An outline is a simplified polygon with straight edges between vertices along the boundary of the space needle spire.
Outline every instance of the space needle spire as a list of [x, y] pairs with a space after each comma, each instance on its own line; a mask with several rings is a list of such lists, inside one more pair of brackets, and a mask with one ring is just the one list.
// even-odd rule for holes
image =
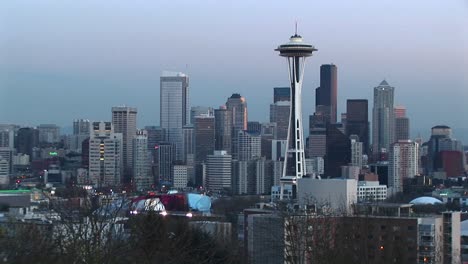
[[297, 34], [297, 21], [295, 27], [295, 35], [291, 36], [289, 42], [278, 47], [275, 51], [279, 51], [279, 55], [286, 58], [288, 62], [288, 68], [289, 72], [291, 103], [286, 151], [282, 177], [280, 179], [280, 188], [281, 186], [280, 200], [284, 199], [284, 185], [292, 185], [293, 189], [293, 194], [295, 193], [294, 188], [296, 188], [297, 179], [299, 179], [306, 175], [305, 157], [304, 148], [304, 140], [302, 120], [302, 102], [301, 94], [304, 71], [305, 61], [306, 57], [310, 57], [314, 51], [317, 51], [314, 46], [305, 43], [300, 35]]

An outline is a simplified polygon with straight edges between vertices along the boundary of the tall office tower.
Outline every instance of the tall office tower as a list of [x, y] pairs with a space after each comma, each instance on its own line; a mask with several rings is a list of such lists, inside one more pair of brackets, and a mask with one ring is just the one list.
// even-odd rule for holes
[[79, 135], [83, 134], [88, 135], [90, 134], [90, 121], [87, 119], [75, 119], [73, 122], [73, 134], [75, 135]]
[[138, 130], [135, 135], [133, 139], [133, 183], [136, 189], [136, 190], [140, 190], [149, 189], [154, 182], [151, 171], [151, 152], [147, 149], [148, 141], [148, 136], [146, 130]]
[[260, 133], [261, 137], [261, 157], [265, 157], [266, 159], [271, 160], [272, 152], [272, 140], [274, 140], [276, 136], [276, 134], [277, 128], [276, 123], [262, 123], [261, 125], [261, 129]]
[[136, 122], [137, 110], [136, 108], [124, 106], [119, 107], [112, 107], [112, 123], [116, 134], [117, 133], [121, 133], [123, 138], [123, 159], [124, 173], [125, 181], [128, 181], [132, 171], [133, 163], [132, 165], [133, 157], [133, 139], [136, 134], [137, 128]]
[[33, 148], [35, 148], [39, 146], [39, 132], [37, 129], [29, 127], [23, 127], [25, 128], [20, 128], [17, 133], [17, 136], [14, 141], [15, 143], [15, 147], [17, 151], [17, 153], [20, 153], [29, 155], [32, 160], [33, 156]]
[[394, 112], [395, 118], [397, 118], [406, 117], [406, 107], [402, 106], [395, 106], [394, 108]]
[[225, 150], [229, 154], [231, 154], [232, 142], [232, 119], [231, 112], [224, 106], [222, 106], [218, 109], [214, 110], [215, 120], [215, 150]]
[[69, 137], [69, 146], [70, 150], [80, 153], [82, 153], [82, 144], [85, 139], [89, 138], [90, 132], [90, 121], [86, 119], [75, 119], [73, 122], [73, 133], [74, 134]]
[[304, 43], [301, 37], [297, 33], [290, 38], [288, 43], [279, 46], [276, 50], [280, 52], [280, 56], [287, 57], [289, 78], [290, 82], [291, 106], [288, 130], [288, 144], [285, 162], [284, 163], [283, 177], [281, 179], [281, 184], [280, 199], [282, 200], [286, 184], [295, 186], [296, 180], [301, 178], [306, 174], [302, 118], [302, 98], [301, 94], [304, 71], [305, 61], [306, 57], [312, 56], [313, 51], [317, 50], [311, 45]]
[[36, 128], [39, 132], [39, 143], [47, 143], [51, 144], [60, 142], [60, 127], [54, 124], [41, 124]]
[[190, 112], [190, 124], [194, 124], [196, 116], [213, 116], [214, 114], [214, 110], [212, 107], [202, 106], [192, 106]]
[[248, 115], [247, 112], [247, 104], [246, 99], [239, 94], [235, 93], [227, 100], [226, 105], [227, 110], [229, 110], [232, 116], [232, 125], [235, 133], [240, 130], [247, 130]]
[[205, 162], [208, 155], [212, 154], [215, 148], [215, 120], [213, 116], [199, 116], [195, 118], [195, 163], [198, 164]]
[[176, 159], [176, 148], [174, 144], [170, 143], [160, 143], [157, 147], [157, 153], [158, 179], [158, 183], [162, 185], [167, 184], [173, 184], [172, 171], [172, 166]]
[[250, 133], [244, 130], [239, 130], [237, 134], [237, 149], [236, 153], [238, 153], [238, 161], [247, 161], [259, 158], [261, 157], [261, 135], [257, 133]]
[[13, 128], [13, 127], [11, 128], [0, 128], [0, 147], [5, 147], [13, 149], [15, 145], [14, 144], [14, 140], [15, 132]]
[[183, 160], [183, 155], [182, 151], [183, 147], [183, 133], [182, 128], [190, 123], [189, 89], [189, 81], [188, 76], [182, 73], [168, 72], [164, 71], [160, 79], [160, 126], [166, 130], [166, 133], [168, 142], [175, 144], [176, 150], [176, 160]]
[[358, 136], [356, 135], [352, 135], [350, 136], [351, 144], [351, 161], [350, 165], [353, 166], [359, 167], [361, 169], [363, 166], [363, 143], [361, 142], [360, 141]]
[[320, 87], [316, 88], [316, 112], [322, 112], [325, 117], [325, 122], [333, 124], [337, 122], [337, 67], [333, 64], [325, 64], [320, 66]]
[[148, 143], [147, 148], [150, 150], [154, 150], [157, 145], [162, 142], [166, 142], [166, 135], [165, 131], [162, 127], [156, 126], [145, 126], [144, 131], [145, 129], [147, 133]]
[[391, 87], [384, 79], [380, 84], [380, 85], [374, 88], [373, 122], [372, 150], [374, 157], [377, 157], [379, 153], [384, 152], [381, 150], [385, 149], [387, 152], [391, 144], [394, 143], [394, 119], [394, 87]]
[[438, 125], [431, 128], [431, 136], [428, 142], [424, 143], [427, 145], [427, 154], [425, 158], [426, 160], [424, 168], [424, 173], [431, 176], [433, 172], [437, 171], [437, 163], [436, 165], [437, 156], [440, 151], [440, 142], [447, 139], [451, 139], [452, 131], [450, 127], [443, 125]]
[[347, 166], [351, 161], [351, 140], [343, 133], [340, 130], [336, 124], [327, 124], [326, 133], [326, 154], [324, 159], [325, 167], [325, 177], [337, 178], [341, 177], [341, 166]]
[[273, 122], [277, 124], [276, 138], [274, 139], [287, 139], [289, 121], [290, 109], [290, 101], [278, 101], [270, 105], [270, 122]]
[[279, 160], [283, 160], [286, 152], [287, 142], [287, 140], [272, 140], [271, 149], [271, 160], [277, 161]]
[[271, 188], [273, 185], [273, 161], [265, 159], [265, 157], [256, 160], [255, 173], [256, 178], [255, 181], [255, 194], [264, 194], [269, 193], [271, 192]]
[[308, 139], [307, 140], [307, 153], [309, 158], [320, 157], [324, 157], [326, 153], [326, 143], [327, 139], [326, 132], [326, 128], [314, 128], [310, 131]]
[[111, 122], [93, 122], [90, 128], [89, 151], [89, 174], [88, 172], [90, 182], [88, 183], [98, 187], [108, 187], [119, 186], [121, 183], [123, 155], [123, 138], [121, 133], [115, 133]]
[[251, 195], [255, 194], [256, 188], [256, 166], [257, 160], [242, 161], [233, 160], [232, 185], [232, 190], [234, 194], [247, 194]]
[[189, 165], [194, 166], [195, 162], [195, 150], [196, 146], [195, 141], [195, 129], [193, 125], [188, 125], [183, 127], [183, 159], [182, 161], [187, 165]]
[[347, 136], [356, 135], [359, 137], [359, 141], [363, 143], [363, 154], [368, 155], [369, 151], [369, 131], [368, 108], [368, 100], [364, 99], [348, 99], [347, 102], [346, 127], [345, 131]]
[[275, 103], [281, 101], [290, 101], [291, 94], [290, 87], [276, 87], [274, 88], [273, 99], [273, 103]]
[[10, 180], [10, 166], [8, 161], [4, 159], [0, 156], [0, 185], [4, 187], [9, 184]]
[[401, 140], [391, 145], [390, 151], [388, 187], [392, 188], [391, 193], [395, 194], [403, 191], [403, 183], [404, 179], [408, 178], [412, 178], [418, 174], [419, 162], [418, 155], [419, 147], [417, 143], [410, 140]]
[[225, 151], [221, 150], [222, 151], [216, 151], [211, 155], [207, 155], [206, 170], [206, 189], [215, 192], [227, 191], [231, 189], [232, 173], [231, 169], [232, 156]]
[[399, 118], [395, 118], [395, 141], [402, 140], [406, 140], [410, 139], [409, 131], [410, 129], [410, 123], [409, 118], [405, 117], [397, 117]]

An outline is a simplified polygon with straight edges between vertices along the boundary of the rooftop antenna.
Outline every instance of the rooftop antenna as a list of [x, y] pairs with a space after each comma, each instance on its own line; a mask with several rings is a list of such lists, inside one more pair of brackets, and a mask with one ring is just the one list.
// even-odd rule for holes
[[297, 19], [295, 22], [295, 34], [297, 37]]

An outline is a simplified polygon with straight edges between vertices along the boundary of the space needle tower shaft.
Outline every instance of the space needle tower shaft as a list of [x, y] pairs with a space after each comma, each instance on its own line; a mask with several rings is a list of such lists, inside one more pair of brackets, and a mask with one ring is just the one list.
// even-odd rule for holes
[[291, 103], [287, 141], [287, 145], [282, 177], [280, 179], [280, 185], [281, 189], [280, 196], [280, 200], [284, 200], [285, 185], [292, 185], [293, 194], [294, 196], [297, 180], [306, 175], [305, 157], [304, 148], [304, 140], [302, 120], [302, 96], [301, 94], [305, 62], [306, 57], [310, 57], [314, 51], [317, 51], [314, 46], [304, 43], [302, 37], [297, 34], [297, 25], [295, 35], [291, 36], [289, 42], [280, 46], [274, 51], [279, 51], [280, 55], [288, 60], [288, 65], [290, 85], [290, 99]]

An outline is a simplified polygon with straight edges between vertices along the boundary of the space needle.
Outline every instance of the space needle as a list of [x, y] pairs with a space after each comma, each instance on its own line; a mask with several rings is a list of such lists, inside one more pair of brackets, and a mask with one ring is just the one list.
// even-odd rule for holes
[[284, 199], [284, 187], [287, 185], [292, 185], [293, 195], [294, 196], [297, 180], [303, 177], [306, 173], [303, 133], [302, 116], [302, 102], [301, 94], [304, 71], [305, 61], [306, 57], [312, 56], [312, 52], [317, 51], [314, 46], [304, 42], [301, 36], [297, 34], [297, 23], [295, 35], [291, 36], [289, 42], [280, 46], [274, 51], [279, 51], [281, 57], [286, 57], [288, 64], [290, 87], [290, 99], [291, 103], [287, 141], [287, 147], [286, 151], [282, 177], [280, 179], [280, 200]]

